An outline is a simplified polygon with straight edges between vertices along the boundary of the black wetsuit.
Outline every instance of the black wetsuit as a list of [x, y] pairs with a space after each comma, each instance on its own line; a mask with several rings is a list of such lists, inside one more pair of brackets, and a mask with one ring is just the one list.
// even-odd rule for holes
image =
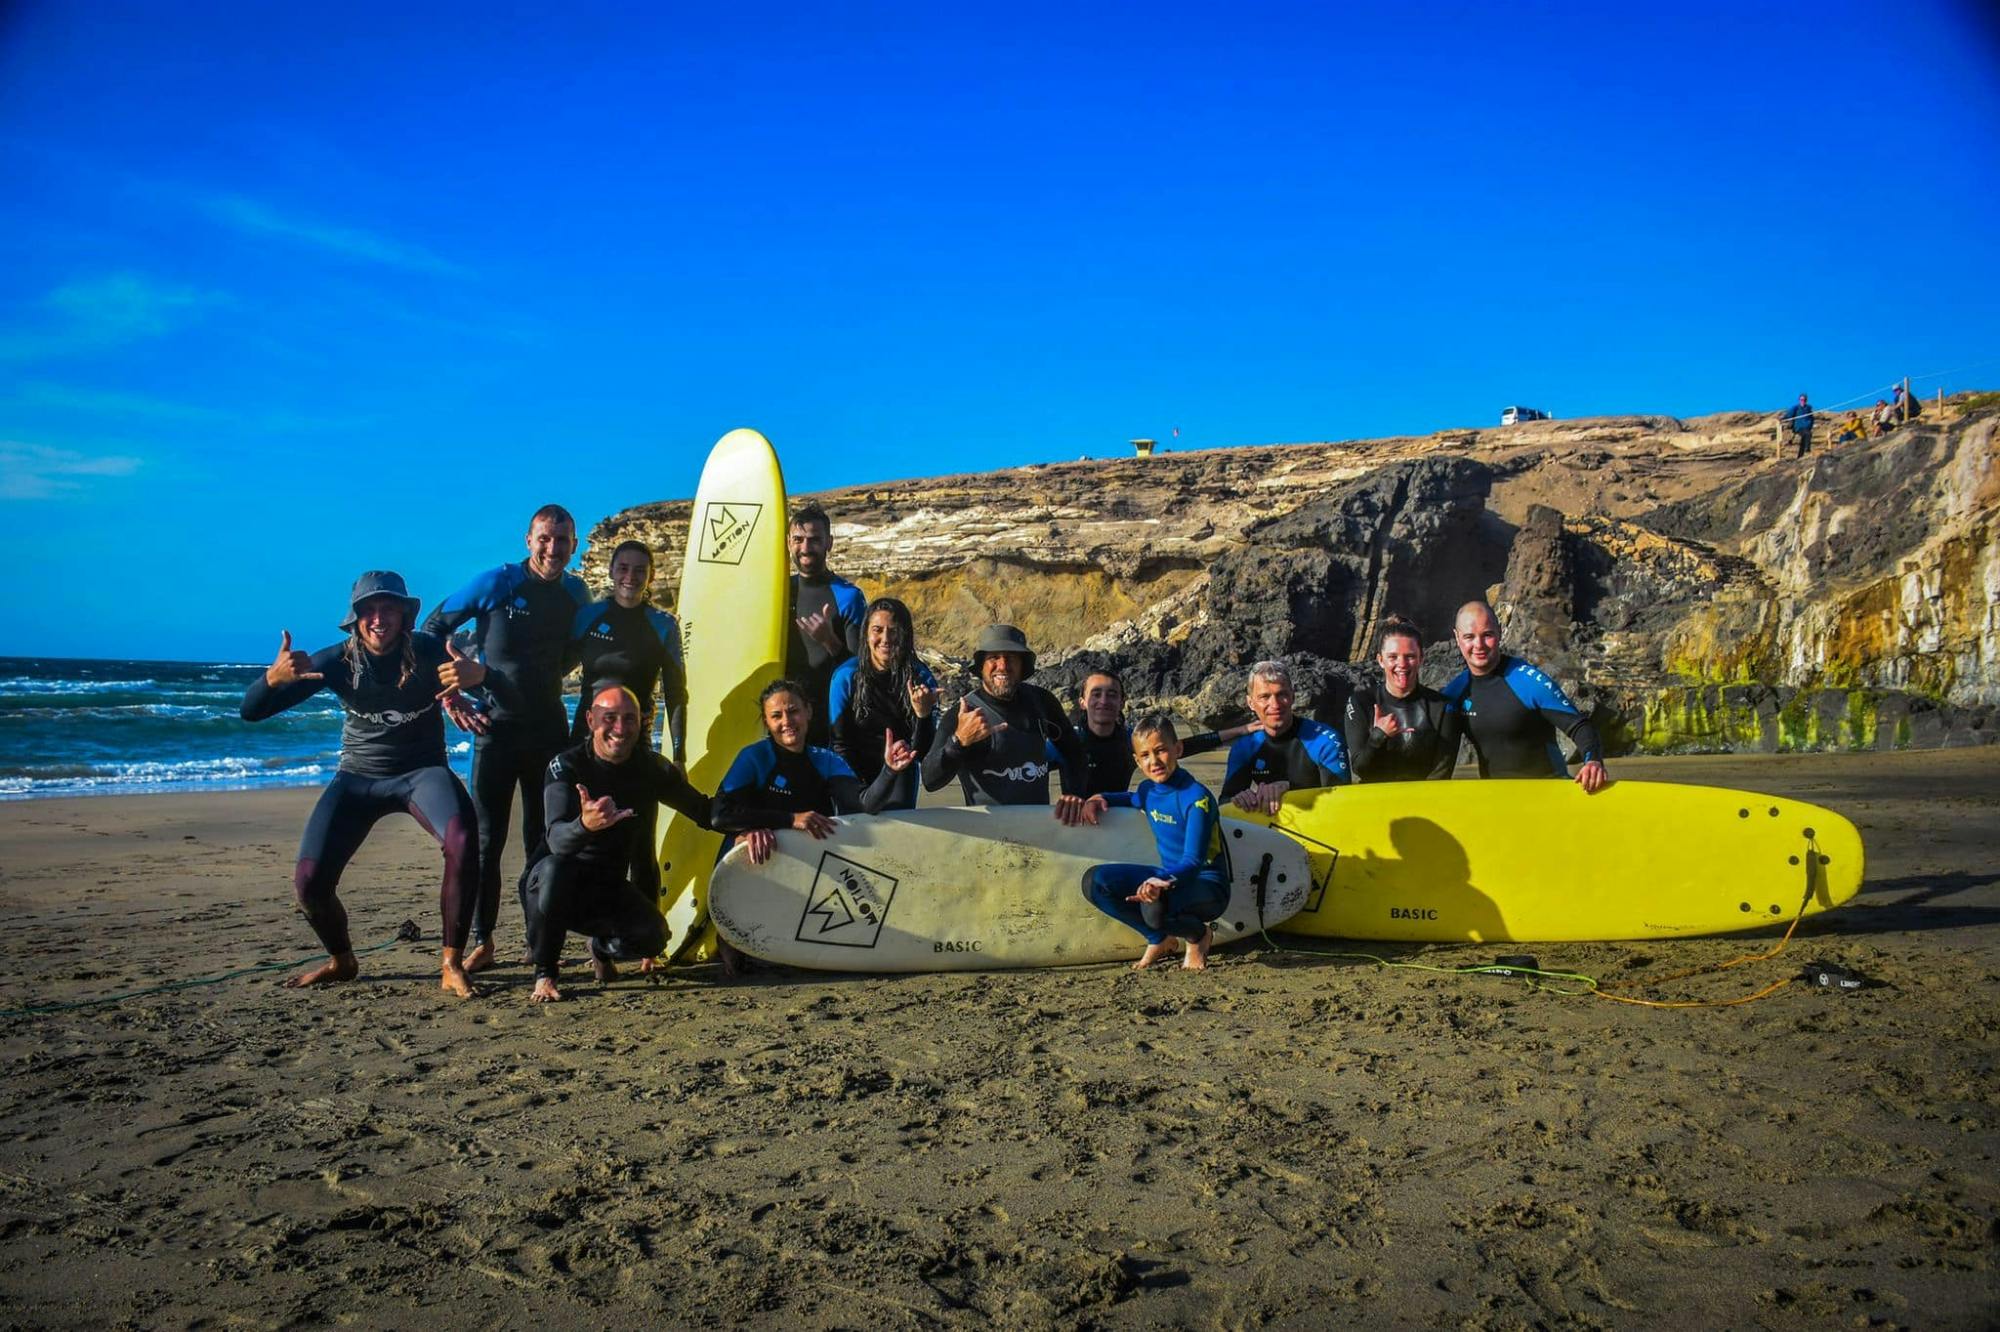
[[1260, 729], [1239, 738], [1231, 747], [1220, 797], [1226, 801], [1254, 784], [1285, 781], [1292, 790], [1339, 786], [1350, 780], [1349, 761], [1339, 731], [1309, 718], [1295, 717], [1283, 735], [1273, 738]]
[[[1437, 691], [1420, 685], [1408, 699], [1396, 698], [1380, 680], [1350, 691], [1345, 708], [1344, 736], [1355, 780], [1364, 783], [1450, 779], [1456, 765], [1461, 735], [1460, 717]], [[1394, 737], [1387, 736], [1373, 725], [1376, 708], [1395, 717], [1401, 729]]]
[[[892, 734], [912, 747], [921, 759], [935, 738], [937, 710], [911, 724], [907, 693], [901, 698], [891, 675], [861, 673], [859, 657], [842, 662], [832, 674], [829, 703], [830, 748], [844, 759], [863, 783], [872, 783], [884, 766], [883, 753], [888, 734]], [[913, 809], [917, 806], [919, 767], [915, 764], [895, 776], [895, 788], [884, 809]], [[911, 662], [912, 679], [934, 691], [938, 686], [932, 673], [919, 661]]]
[[657, 868], [651, 883], [635, 882], [627, 873], [647, 835], [638, 816], [594, 832], [581, 822], [582, 788], [595, 800], [610, 796], [616, 808], [638, 810], [665, 804], [709, 828], [711, 799], [692, 787], [672, 763], [642, 744], [622, 763], [611, 764], [597, 755], [591, 740], [559, 753], [549, 764], [542, 794], [547, 837], [531, 856], [519, 886], [537, 978], [555, 976], [567, 933], [589, 934], [594, 957], [627, 962], [658, 954], [665, 945], [665, 927], [657, 903]]
[[[1090, 730], [1087, 721], [1078, 720], [1073, 727], [1083, 752], [1082, 789], [1073, 793], [1085, 796], [1123, 792], [1128, 789], [1137, 769], [1132, 750], [1131, 729], [1120, 723], [1108, 736], [1099, 736]], [[1218, 732], [1206, 731], [1182, 738], [1183, 759], [1210, 752], [1222, 747], [1223, 742]]]
[[[1083, 746], [1053, 693], [1025, 682], [1006, 701], [995, 699], [981, 687], [949, 706], [938, 720], [935, 738], [921, 763], [925, 790], [939, 790], [957, 776], [967, 805], [1048, 805], [1050, 773], [1060, 768], [1063, 792], [1077, 795], [1086, 763]], [[969, 748], [959, 745], [955, 732], [962, 708], [975, 707], [986, 714], [989, 725], [1006, 727]]]
[[439, 842], [445, 860], [440, 902], [445, 947], [464, 947], [477, 894], [477, 860], [473, 853], [475, 816], [471, 799], [446, 762], [438, 669], [449, 658], [441, 639], [422, 633], [409, 636], [415, 664], [408, 681], [400, 681], [405, 661], [400, 648], [382, 658], [362, 651], [359, 678], [345, 655], [345, 641], [312, 654], [312, 670], [324, 677], [272, 688], [261, 675], [247, 689], [240, 711], [244, 721], [260, 721], [287, 710], [323, 688], [331, 690], [346, 709], [338, 773], [323, 792], [305, 828], [295, 869], [295, 896], [300, 910], [331, 956], [353, 951], [346, 915], [336, 893], [344, 869], [378, 820], [394, 812], [407, 812]]
[[[784, 674], [810, 691], [809, 701], [813, 710], [807, 733], [808, 745], [827, 746], [830, 740], [830, 681], [835, 670], [844, 662], [860, 654], [867, 601], [859, 587], [831, 572], [813, 577], [793, 573], [790, 582], [794, 621], [790, 628]], [[828, 611], [835, 634], [844, 642], [844, 650], [832, 653], [817, 638], [809, 638], [797, 627], [796, 620], [821, 611]]]
[[568, 638], [579, 606], [589, 600], [582, 582], [570, 573], [552, 581], [534, 576], [523, 562], [492, 569], [441, 603], [425, 621], [424, 630], [444, 637], [469, 620], [477, 621], [472, 642], [489, 673], [484, 688], [491, 701], [488, 732], [475, 738], [471, 789], [479, 824], [479, 897], [472, 934], [475, 944], [489, 940], [498, 914], [501, 878], [500, 862], [509, 831], [514, 793], [521, 794], [524, 846], [538, 846], [544, 834], [542, 787], [549, 761], [568, 741], [561, 696]]
[[[885, 766], [865, 788], [844, 760], [830, 749], [811, 745], [803, 752], [788, 751], [768, 738], [745, 747], [733, 761], [714, 800], [713, 827], [727, 833], [741, 833], [756, 829], [782, 830], [792, 828], [795, 815], [810, 811], [828, 816], [877, 813], [886, 808], [896, 788], [896, 774]], [[733, 839], [724, 843], [723, 854], [733, 845]]]
[[631, 689], [638, 701], [648, 743], [652, 743], [657, 713], [667, 714], [668, 750], [678, 758], [683, 753], [687, 689], [678, 624], [672, 615], [646, 604], [627, 608], [609, 599], [579, 608], [572, 623], [567, 655], [580, 666], [582, 688], [571, 723], [571, 740], [582, 740], [587, 734], [585, 716], [598, 690], [615, 683]]
[[1556, 733], [1566, 733], [1577, 748], [1579, 762], [1603, 761], [1603, 748], [1593, 724], [1546, 674], [1526, 661], [1503, 655], [1493, 671], [1480, 677], [1464, 670], [1440, 691], [1447, 704], [1459, 713], [1462, 726], [1475, 747], [1481, 778], [1567, 778], [1568, 770]]

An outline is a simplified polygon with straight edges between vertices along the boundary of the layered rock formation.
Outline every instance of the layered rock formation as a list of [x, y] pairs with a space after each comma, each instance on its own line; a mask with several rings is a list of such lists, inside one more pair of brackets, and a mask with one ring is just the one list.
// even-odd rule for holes
[[[1992, 741], [2000, 732], [2000, 478], [1994, 466], [1997, 407], [1959, 405], [1882, 438], [1794, 459], [1778, 457], [1769, 415], [1599, 418], [1381, 440], [1232, 448], [844, 488], [814, 496], [835, 516], [834, 566], [872, 592], [899, 595], [913, 607], [921, 642], [949, 670], [983, 623], [1020, 623], [1040, 648], [1045, 683], [1067, 685], [1098, 664], [1122, 670], [1135, 703], [1157, 703], [1209, 724], [1239, 717], [1245, 667], [1264, 656], [1290, 659], [1311, 704], [1327, 710], [1369, 658], [1374, 630], [1390, 611], [1414, 618], [1432, 635], [1424, 677], [1441, 682], [1459, 668], [1447, 638], [1454, 608], [1474, 596], [1494, 600], [1511, 649], [1542, 663], [1593, 706], [1616, 748], [1857, 748]], [[592, 531], [584, 576], [601, 586], [605, 554], [620, 539], [641, 538], [661, 554], [656, 599], [671, 605], [690, 504], [673, 500], [630, 508]]]

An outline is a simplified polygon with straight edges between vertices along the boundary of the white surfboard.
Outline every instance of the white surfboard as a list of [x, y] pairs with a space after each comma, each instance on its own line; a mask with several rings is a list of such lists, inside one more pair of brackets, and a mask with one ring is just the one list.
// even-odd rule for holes
[[[1097, 910], [1083, 894], [1083, 875], [1104, 863], [1158, 864], [1156, 842], [1141, 812], [1111, 809], [1096, 827], [1065, 828], [1045, 806], [936, 809], [871, 816], [842, 816], [833, 834], [822, 841], [790, 829], [777, 834], [777, 850], [763, 866], [753, 866], [739, 845], [713, 870], [709, 914], [722, 936], [750, 956], [803, 968], [862, 972], [962, 971], [1086, 964], [1135, 959], [1145, 946], [1137, 932]], [[1233, 879], [1229, 906], [1213, 926], [1218, 942], [1277, 925], [1301, 910], [1311, 885], [1309, 861], [1300, 844], [1278, 833], [1232, 819], [1222, 824]]]

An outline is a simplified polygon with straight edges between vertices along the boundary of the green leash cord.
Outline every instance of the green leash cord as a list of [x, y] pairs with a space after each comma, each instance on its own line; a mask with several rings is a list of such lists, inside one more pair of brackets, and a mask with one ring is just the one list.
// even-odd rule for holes
[[[223, 973], [161, 984], [137, 990], [103, 997], [57, 1004], [38, 1005], [0, 1011], [0, 1018], [16, 1018], [52, 1014], [120, 1003], [145, 996], [216, 984], [240, 977], [298, 966], [297, 958], [252, 965]], [[405, 921], [393, 937], [381, 943], [355, 951], [356, 958], [383, 951], [400, 943], [421, 941], [421, 932], [413, 921]]]

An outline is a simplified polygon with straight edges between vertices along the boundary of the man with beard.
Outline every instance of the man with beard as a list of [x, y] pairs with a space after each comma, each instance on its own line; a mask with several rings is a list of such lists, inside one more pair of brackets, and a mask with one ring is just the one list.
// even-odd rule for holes
[[1036, 660], [1022, 631], [1012, 625], [994, 624], [983, 630], [972, 658], [980, 683], [974, 690], [945, 709], [922, 767], [924, 789], [936, 791], [958, 777], [967, 805], [1048, 805], [1049, 774], [1059, 764], [1064, 792], [1079, 795], [1085, 760], [1082, 745], [1053, 693], [1028, 683]]

